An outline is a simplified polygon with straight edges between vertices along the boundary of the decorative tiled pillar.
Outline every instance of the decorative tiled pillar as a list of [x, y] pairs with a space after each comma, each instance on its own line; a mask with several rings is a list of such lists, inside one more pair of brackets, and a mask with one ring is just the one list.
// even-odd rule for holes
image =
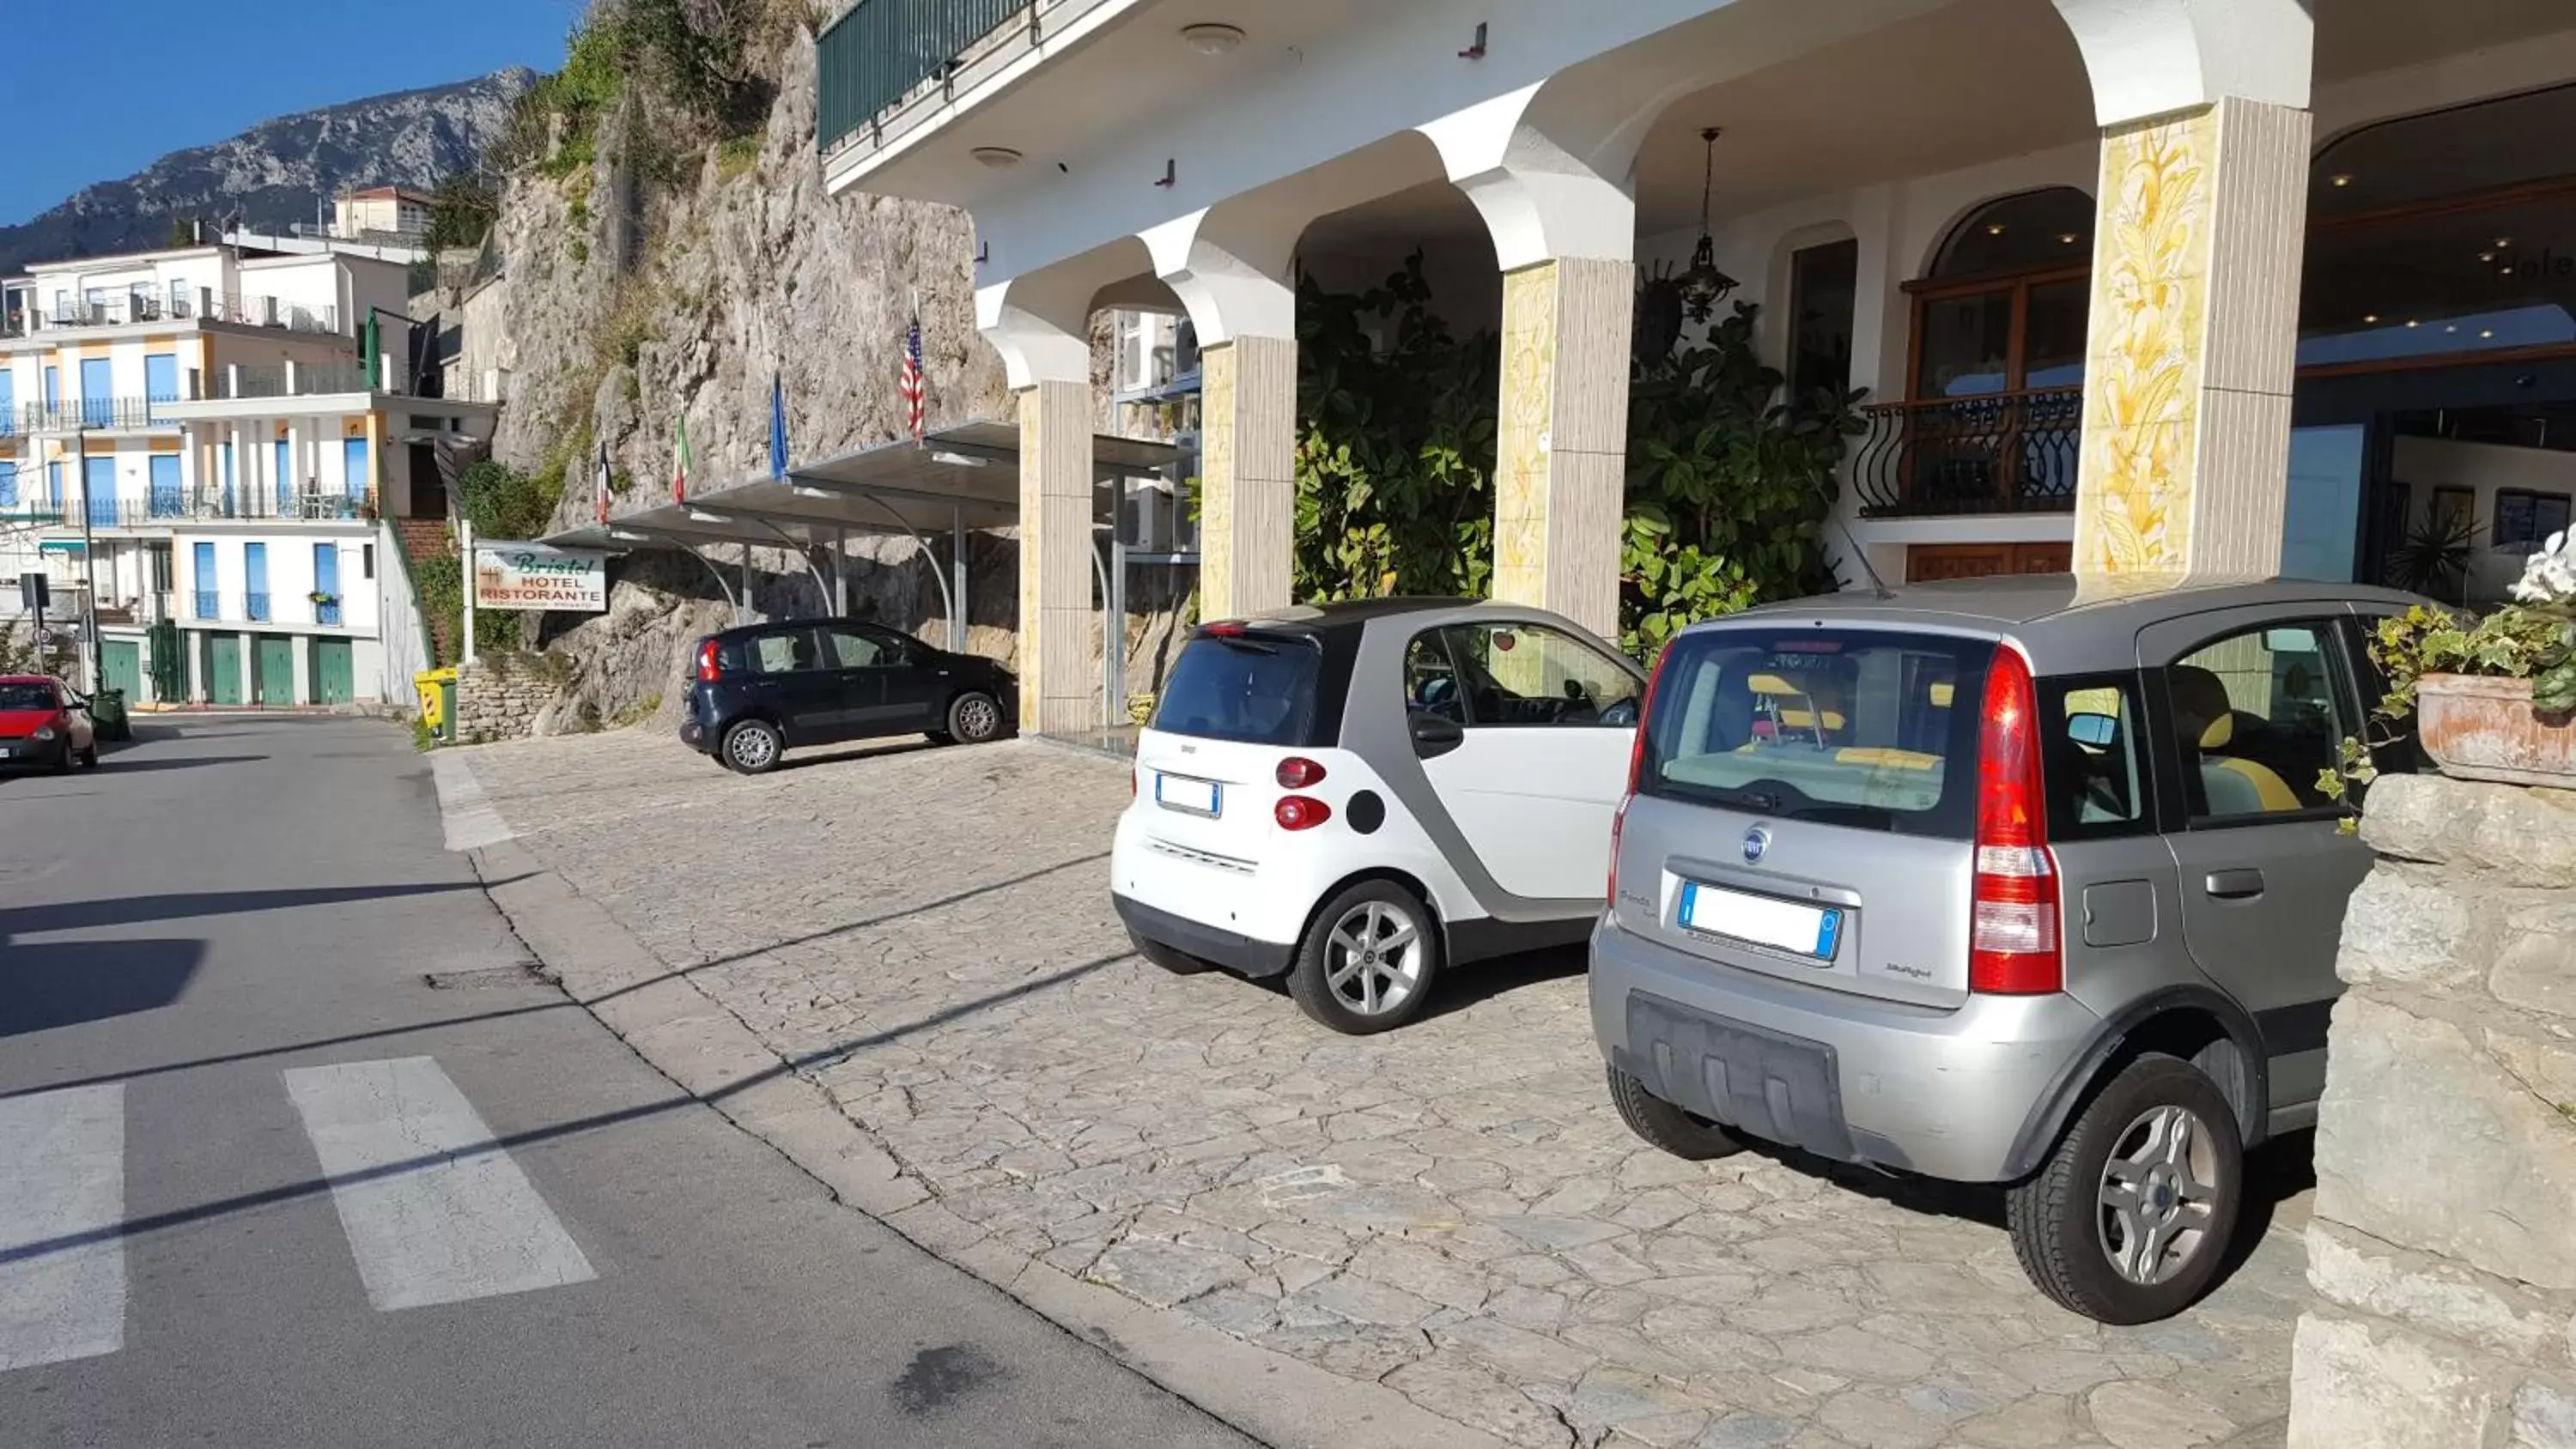
[[1617, 637], [1634, 266], [1627, 260], [1562, 257], [1513, 270], [1504, 276], [1501, 379], [1492, 593], [1497, 599], [1556, 610], [1610, 640]]
[[1101, 726], [1101, 694], [1089, 643], [1093, 620], [1092, 524], [1094, 511], [1091, 398], [1087, 382], [1042, 380], [1017, 391], [1020, 431], [1019, 726], [1034, 733], [1085, 733]]
[[1292, 597], [1297, 346], [1290, 338], [1241, 337], [1202, 352], [1200, 495], [1201, 618], [1243, 617], [1287, 606]]
[[2271, 575], [2280, 562], [2311, 118], [2303, 108], [2231, 97], [2191, 109], [2111, 126], [2104, 131], [2074, 552], [2078, 572], [2118, 575]]

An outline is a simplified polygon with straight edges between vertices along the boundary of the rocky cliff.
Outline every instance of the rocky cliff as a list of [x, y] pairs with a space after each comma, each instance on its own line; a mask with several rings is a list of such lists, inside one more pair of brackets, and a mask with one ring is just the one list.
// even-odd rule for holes
[[[508, 179], [491, 246], [499, 277], [464, 305], [475, 347], [508, 377], [496, 456], [530, 473], [565, 469], [558, 527], [593, 516], [591, 445], [606, 442], [616, 482], [612, 515], [669, 501], [677, 423], [685, 415], [698, 489], [767, 475], [771, 380], [783, 389], [793, 459], [812, 462], [901, 436], [907, 424], [896, 388], [903, 334], [917, 302], [924, 344], [929, 425], [1014, 416], [998, 359], [973, 327], [972, 222], [953, 209], [880, 196], [827, 196], [814, 153], [814, 44], [798, 28], [765, 59], [775, 95], [759, 135], [709, 144], [676, 167], [654, 154], [664, 127], [649, 97], [629, 94], [599, 121], [594, 160], [564, 176], [533, 166]], [[561, 732], [678, 709], [688, 640], [730, 621], [722, 589], [706, 565], [671, 550], [643, 549], [618, 563], [606, 616], [549, 616], [528, 638], [566, 662], [566, 686], [535, 727]], [[853, 538], [847, 576], [852, 609], [945, 643], [942, 607], [930, 564], [910, 537]], [[1007, 660], [1013, 653], [1017, 546], [1009, 537], [976, 536], [970, 546], [972, 650]], [[784, 550], [758, 550], [752, 562], [751, 608], [766, 616], [813, 613], [826, 603], [803, 558]], [[1169, 642], [1172, 583], [1138, 574], [1129, 649], [1154, 654]], [[740, 577], [740, 550], [721, 549], [726, 585]]]
[[313, 222], [318, 204], [349, 186], [400, 185], [426, 191], [451, 172], [472, 168], [503, 130], [513, 104], [536, 80], [532, 71], [516, 67], [458, 84], [392, 94], [271, 119], [219, 144], [173, 152], [131, 177], [89, 185], [59, 205], [20, 225], [0, 227], [0, 274], [29, 263], [152, 248], [167, 242], [174, 217], [240, 221], [255, 230]]

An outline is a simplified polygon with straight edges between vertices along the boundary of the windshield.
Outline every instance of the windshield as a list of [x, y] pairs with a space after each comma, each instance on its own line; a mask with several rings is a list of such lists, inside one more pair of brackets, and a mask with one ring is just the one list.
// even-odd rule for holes
[[1947, 636], [1743, 626], [1688, 635], [1674, 642], [1656, 689], [1639, 775], [1639, 793], [1711, 804], [1767, 817], [1962, 839], [1972, 833], [1977, 709], [1993, 642]]
[[1244, 743], [1285, 746], [1306, 745], [1315, 707], [1321, 648], [1316, 639], [1301, 635], [1201, 635], [1186, 644], [1170, 675], [1150, 727], [1161, 732]]
[[55, 710], [59, 705], [52, 685], [39, 682], [0, 682], [0, 711]]

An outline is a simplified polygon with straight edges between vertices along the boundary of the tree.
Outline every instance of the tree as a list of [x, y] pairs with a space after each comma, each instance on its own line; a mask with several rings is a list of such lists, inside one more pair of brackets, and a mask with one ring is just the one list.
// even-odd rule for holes
[[479, 247], [498, 215], [499, 195], [490, 177], [475, 171], [458, 171], [443, 178], [433, 191], [427, 245], [434, 250]]

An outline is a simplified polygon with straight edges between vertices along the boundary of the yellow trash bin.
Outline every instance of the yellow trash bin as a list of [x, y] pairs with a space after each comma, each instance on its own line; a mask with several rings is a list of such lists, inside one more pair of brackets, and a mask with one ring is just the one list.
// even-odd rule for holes
[[454, 716], [457, 669], [449, 667], [416, 673], [415, 678], [421, 720], [436, 740], [453, 743], [455, 739]]

